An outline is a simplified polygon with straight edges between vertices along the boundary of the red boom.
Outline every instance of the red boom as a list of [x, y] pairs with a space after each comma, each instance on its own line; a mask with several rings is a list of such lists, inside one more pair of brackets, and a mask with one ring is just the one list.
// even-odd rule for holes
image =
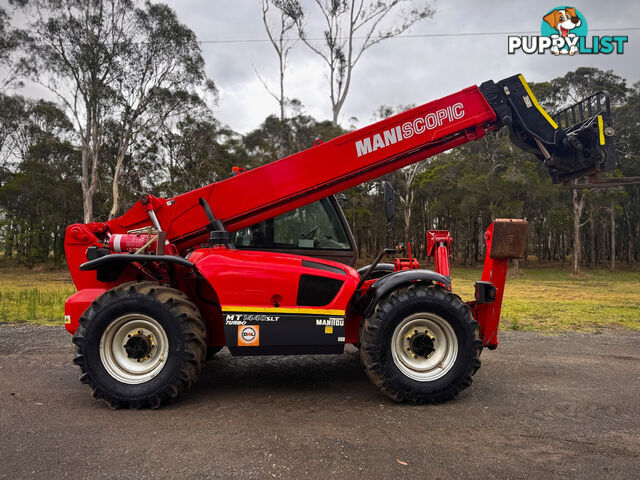
[[[380, 176], [462, 144], [482, 137], [486, 131], [496, 127], [496, 115], [476, 86], [415, 108], [267, 165], [167, 200], [151, 197], [151, 202], [160, 222], [167, 233], [167, 239], [178, 247], [181, 252], [206, 240], [207, 234], [205, 227], [208, 222], [197, 201], [201, 197], [206, 198], [217, 218], [223, 220], [230, 231], [240, 229]], [[95, 227], [115, 233], [121, 233], [150, 224], [147, 209], [139, 202], [121, 217]]]

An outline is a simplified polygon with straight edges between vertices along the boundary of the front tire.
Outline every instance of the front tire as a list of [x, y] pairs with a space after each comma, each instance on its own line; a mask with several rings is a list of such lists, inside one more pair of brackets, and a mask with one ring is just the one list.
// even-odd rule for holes
[[131, 282], [116, 287], [99, 296], [82, 316], [73, 340], [76, 347], [74, 362], [81, 370], [81, 381], [91, 386], [94, 398], [102, 398], [114, 408], [156, 408], [175, 399], [190, 388], [203, 366], [206, 352], [205, 328], [197, 308], [182, 292], [157, 282]]
[[440, 403], [454, 397], [462, 390], [471, 385], [473, 375], [480, 366], [479, 356], [482, 346], [477, 322], [473, 319], [467, 306], [458, 297], [440, 286], [416, 283], [409, 286], [401, 287], [379, 301], [372, 315], [363, 321], [360, 333], [362, 363], [369, 378], [388, 396], [394, 400], [417, 404], [430, 403]]

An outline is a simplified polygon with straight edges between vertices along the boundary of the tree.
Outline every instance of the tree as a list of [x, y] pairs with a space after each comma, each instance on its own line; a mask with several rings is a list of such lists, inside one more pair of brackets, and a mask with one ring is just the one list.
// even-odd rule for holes
[[[0, 8], [0, 73], [0, 90], [13, 86], [19, 86], [16, 55], [19, 48], [23, 45], [25, 38], [24, 32], [12, 26], [10, 14], [4, 8]], [[24, 117], [24, 98], [17, 96], [10, 96], [0, 91], [0, 169], [6, 169], [14, 157], [14, 143], [15, 135], [19, 130]]]
[[617, 75], [611, 70], [605, 71], [595, 67], [579, 67], [574, 71], [570, 71], [562, 77], [554, 78], [550, 83], [552, 88], [547, 93], [547, 102], [551, 102], [556, 107], [552, 111], [563, 108], [569, 105], [577, 102], [599, 91], [604, 90], [608, 91], [612, 97], [612, 103], [616, 106], [623, 104], [626, 96], [629, 90], [625, 79]]
[[[328, 70], [329, 94], [332, 110], [332, 124], [337, 127], [339, 115], [349, 92], [354, 68], [366, 50], [385, 40], [399, 35], [406, 31], [418, 21], [432, 17], [435, 12], [434, 4], [422, 1], [406, 0], [314, 0], [323, 24], [322, 42], [318, 42], [309, 35], [304, 21], [310, 16], [303, 8], [299, 0], [282, 0], [278, 6], [296, 23], [299, 37], [308, 48], [321, 58]], [[403, 11], [404, 6], [410, 7]]]
[[0, 76], [0, 88], [4, 89], [10, 86], [20, 86], [18, 70], [18, 63], [17, 52], [24, 43], [26, 36], [24, 31], [14, 27], [11, 23], [12, 18], [4, 8], [0, 8], [0, 66], [4, 70]]
[[288, 56], [295, 43], [295, 39], [289, 38], [288, 35], [295, 26], [295, 19], [300, 13], [292, 9], [289, 10], [289, 15], [285, 13], [282, 9], [278, 9], [278, 13], [275, 17], [275, 27], [271, 22], [269, 13], [271, 4], [277, 7], [282, 5], [282, 0], [260, 0], [260, 4], [262, 13], [262, 18], [269, 40], [275, 51], [278, 57], [279, 77], [279, 88], [277, 93], [272, 91], [256, 70], [256, 74], [269, 94], [279, 103], [279, 109], [280, 121], [284, 121], [285, 117], [285, 109], [287, 102], [287, 98], [285, 95], [285, 86], [284, 82]]
[[23, 126], [25, 118], [24, 112], [25, 106], [25, 99], [19, 96], [10, 96], [0, 92], [0, 167], [7, 168], [11, 162], [15, 160], [18, 154], [16, 140]]
[[[616, 153], [621, 175], [631, 177], [640, 175], [640, 83], [636, 83], [631, 89], [624, 105], [616, 110]], [[619, 227], [624, 225], [624, 234], [619, 236], [621, 241], [626, 237], [627, 242], [620, 242], [626, 251], [626, 255], [628, 263], [635, 263], [640, 255], [640, 185], [629, 185], [624, 187], [625, 193], [621, 211], [624, 215], [624, 222], [618, 222]]]
[[109, 216], [115, 216], [119, 208], [119, 176], [129, 147], [144, 129], [157, 127], [166, 117], [183, 113], [202, 103], [194, 90], [197, 85], [213, 91], [213, 84], [205, 78], [203, 59], [194, 33], [178, 21], [173, 11], [165, 5], [145, 3], [143, 8], [136, 8], [133, 0], [35, 0], [27, 5], [31, 16], [29, 54], [23, 66], [30, 77], [56, 94], [73, 119], [79, 136], [82, 153], [82, 181], [84, 222], [92, 222], [94, 217], [93, 197], [98, 187], [101, 148], [104, 143], [105, 125], [114, 121], [120, 125], [112, 181], [113, 204]]
[[329, 140], [345, 133], [341, 127], [335, 126], [329, 121], [318, 121], [302, 112], [301, 106], [297, 103], [297, 113], [283, 121], [274, 115], [270, 115], [259, 127], [245, 135], [243, 142], [250, 156], [254, 161], [254, 165], [261, 165], [301, 151], [312, 147], [317, 138], [323, 141]]
[[414, 184], [417, 176], [424, 167], [423, 161], [404, 167], [400, 172], [402, 176], [403, 180], [404, 193], [399, 196], [403, 207], [404, 219], [404, 242], [407, 243], [410, 241], [409, 232], [410, 232], [413, 206], [415, 195]]
[[5, 257], [17, 254], [19, 261], [29, 266], [46, 261], [52, 251], [55, 259], [60, 260], [64, 255], [63, 238], [67, 224], [80, 220], [82, 215], [81, 208], [76, 200], [80, 195], [78, 151], [69, 141], [73, 127], [63, 112], [51, 102], [21, 100], [21, 129], [13, 140], [18, 161], [15, 169], [3, 175], [4, 180], [0, 186], [0, 208], [4, 212], [1, 233]]
[[[585, 225], [586, 222], [581, 222], [584, 207], [586, 198], [590, 191], [585, 192], [579, 191], [579, 187], [574, 188], [572, 193], [573, 205], [573, 243], [572, 266], [572, 271], [574, 275], [580, 274], [580, 265], [582, 248], [581, 245], [581, 227]], [[576, 180], [572, 184], [577, 185]]]
[[114, 69], [117, 59], [124, 47], [123, 38], [129, 27], [128, 18], [133, 5], [132, 0], [34, 0], [26, 5], [30, 17], [27, 56], [22, 64], [24, 71], [31, 79], [47, 88], [56, 95], [72, 118], [81, 144], [81, 173], [84, 219], [85, 223], [92, 222], [94, 217], [93, 198], [98, 186], [99, 158], [104, 117], [108, 110], [112, 93], [110, 86], [116, 75]]
[[[154, 135], [149, 144], [154, 147], [160, 145], [160, 150], [155, 154], [166, 162], [163, 166], [169, 177], [157, 185], [157, 190], [169, 196], [174, 196], [229, 177], [234, 165], [247, 166], [248, 160], [237, 134], [210, 116], [197, 119], [187, 114], [173, 129], [167, 125], [163, 130]], [[140, 149], [140, 155], [148, 160], [152, 157], [151, 151]]]
[[178, 21], [174, 11], [165, 5], [146, 2], [144, 9], [136, 9], [125, 19], [129, 26], [122, 34], [122, 48], [115, 60], [114, 65], [117, 76], [112, 83], [112, 116], [118, 125], [117, 148], [112, 184], [112, 206], [108, 218], [114, 218], [118, 213], [120, 205], [119, 183], [121, 170], [128, 150], [142, 132], [160, 127], [169, 117], [180, 117], [198, 108], [204, 109], [204, 103], [197, 91], [199, 87], [206, 93], [216, 93], [215, 85], [206, 77], [201, 50], [194, 32]]

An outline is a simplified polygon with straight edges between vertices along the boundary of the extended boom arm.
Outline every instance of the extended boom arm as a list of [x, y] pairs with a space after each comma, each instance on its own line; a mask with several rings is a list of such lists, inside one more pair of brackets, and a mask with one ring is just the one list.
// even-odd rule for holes
[[[546, 164], [554, 181], [558, 182], [611, 169], [613, 165], [612, 131], [608, 101], [583, 111], [582, 121], [576, 122], [555, 120], [540, 106], [523, 77], [518, 75], [497, 82], [489, 81], [415, 108], [269, 164], [167, 200], [146, 195], [169, 242], [177, 247], [179, 253], [206, 241], [208, 220], [199, 203], [201, 196], [210, 204], [216, 218], [223, 221], [229, 231], [237, 230], [283, 213], [393, 171], [470, 141], [481, 138], [487, 133], [508, 125], [513, 143], [522, 149], [533, 153]], [[122, 216], [108, 222], [86, 225], [96, 235], [125, 232], [150, 225], [148, 207], [139, 202]]]

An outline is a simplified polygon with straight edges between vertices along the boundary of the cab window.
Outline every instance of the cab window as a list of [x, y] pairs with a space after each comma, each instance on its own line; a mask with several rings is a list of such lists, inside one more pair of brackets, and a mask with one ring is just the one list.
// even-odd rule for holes
[[235, 232], [233, 238], [236, 248], [271, 249], [311, 249], [334, 250], [347, 250], [351, 249], [345, 230], [336, 212], [328, 199], [321, 200]]

